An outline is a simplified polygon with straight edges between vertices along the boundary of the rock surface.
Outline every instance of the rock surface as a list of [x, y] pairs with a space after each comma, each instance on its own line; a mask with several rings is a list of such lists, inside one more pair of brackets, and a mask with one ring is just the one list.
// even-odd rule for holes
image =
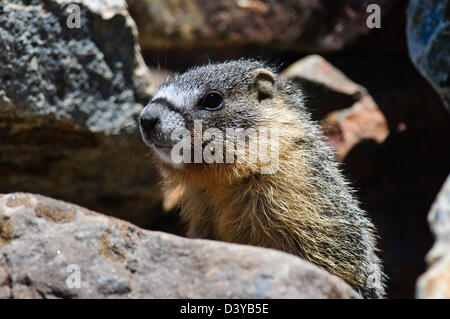
[[429, 213], [428, 220], [432, 231], [435, 237], [435, 242], [432, 248], [426, 257], [429, 267], [425, 273], [418, 279], [416, 290], [416, 294], [417, 298], [435, 298], [450, 299], [450, 175], [449, 175]]
[[[155, 88], [152, 75], [145, 65], [136, 41], [137, 29], [126, 9], [126, 1], [70, 1], [66, 0], [32, 1], [13, 0], [0, 3], [0, 192], [26, 191], [43, 194], [73, 202], [130, 220], [141, 225], [147, 225], [150, 211], [160, 202], [161, 195], [155, 184], [159, 181], [157, 174], [152, 170], [147, 157], [148, 151], [138, 135], [135, 117], [149, 99]], [[80, 28], [68, 28], [67, 20], [72, 13], [68, 6], [74, 2], [80, 10]]]
[[409, 51], [412, 60], [421, 73], [431, 84], [441, 97], [446, 107], [450, 112], [450, 11], [450, 1], [446, 0], [411, 0], [409, 4], [407, 14], [408, 18], [407, 31]]
[[140, 30], [140, 44], [146, 50], [180, 48], [184, 49], [204, 47], [233, 47], [245, 45], [256, 45], [311, 52], [328, 52], [337, 51], [352, 46], [361, 38], [372, 33], [373, 29], [369, 29], [365, 23], [368, 17], [367, 8], [368, 4], [379, 4], [383, 26], [387, 26], [393, 12], [399, 11], [404, 2], [400, 0], [342, 1], [328, 1], [324, 0], [310, 1], [287, 0], [281, 1], [240, 0], [236, 1], [218, 0], [219, 1], [189, 0], [127, 0], [130, 7], [130, 11]]
[[[159, 232], [145, 231], [125, 222], [98, 214], [78, 206], [38, 195], [17, 193], [0, 196], [0, 298], [7, 298], [359, 298], [358, 294], [340, 279], [297, 257], [275, 250], [203, 240], [191, 240]], [[80, 288], [70, 288], [71, 284], [76, 284], [78, 272], [68, 272], [70, 266], [79, 271]]]

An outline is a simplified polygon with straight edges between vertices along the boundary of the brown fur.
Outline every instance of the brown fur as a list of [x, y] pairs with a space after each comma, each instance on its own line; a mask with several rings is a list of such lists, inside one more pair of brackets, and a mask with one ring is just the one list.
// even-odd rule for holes
[[[171, 165], [157, 162], [166, 178], [168, 187], [181, 184], [184, 188], [181, 213], [183, 218], [189, 225], [188, 236], [273, 248], [297, 255], [324, 268], [342, 278], [366, 297], [383, 297], [383, 276], [379, 260], [375, 253], [375, 232], [373, 226], [359, 207], [351, 189], [340, 173], [331, 151], [321, 140], [318, 128], [303, 108], [294, 106], [299, 96], [291, 93], [288, 84], [274, 77], [273, 93], [268, 85], [254, 86], [253, 96], [248, 99], [257, 100], [259, 90], [269, 90], [269, 96], [256, 103], [259, 116], [257, 125], [279, 131], [280, 136], [279, 169], [275, 174], [261, 175], [259, 163], [207, 164], [185, 164], [184, 169], [174, 169]], [[378, 281], [375, 287], [369, 286], [368, 281], [374, 271]]]

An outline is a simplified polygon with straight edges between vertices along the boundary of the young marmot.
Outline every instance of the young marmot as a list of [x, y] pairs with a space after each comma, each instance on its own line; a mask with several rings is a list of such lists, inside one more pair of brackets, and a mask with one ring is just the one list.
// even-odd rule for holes
[[[182, 218], [189, 222], [188, 237], [206, 238], [278, 249], [301, 257], [322, 267], [343, 279], [367, 298], [380, 298], [384, 296], [384, 277], [379, 259], [376, 254], [375, 229], [355, 198], [352, 189], [337, 167], [332, 150], [322, 141], [318, 125], [312, 121], [301, 93], [293, 89], [289, 83], [275, 74], [274, 70], [261, 62], [250, 60], [240, 60], [217, 64], [212, 64], [194, 68], [183, 74], [171, 76], [161, 86], [151, 101], [143, 110], [140, 116], [140, 129], [145, 142], [154, 149], [160, 170], [170, 185], [181, 185], [185, 188], [181, 210]], [[188, 150], [195, 150], [200, 145], [200, 152], [210, 149], [210, 155], [225, 159], [216, 143], [205, 145], [205, 136], [196, 143], [195, 122], [201, 121], [202, 129], [216, 128], [225, 133], [228, 128], [271, 130], [273, 136], [277, 135], [277, 167], [268, 173], [263, 171], [267, 162], [249, 160], [250, 156], [240, 160], [207, 163], [196, 155], [183, 157], [184, 161], [175, 160], [173, 149], [187, 135], [179, 132], [188, 131]], [[250, 141], [247, 135], [244, 145], [244, 153], [249, 155]], [[214, 140], [210, 133], [208, 141]]]

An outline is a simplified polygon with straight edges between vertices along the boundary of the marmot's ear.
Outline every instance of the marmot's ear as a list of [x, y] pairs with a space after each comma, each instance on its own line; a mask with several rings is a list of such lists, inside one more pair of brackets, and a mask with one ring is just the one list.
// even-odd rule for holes
[[254, 88], [256, 92], [258, 100], [261, 102], [262, 100], [273, 97], [275, 92], [275, 87], [276, 75], [273, 73], [265, 69], [258, 69], [254, 71], [255, 81]]

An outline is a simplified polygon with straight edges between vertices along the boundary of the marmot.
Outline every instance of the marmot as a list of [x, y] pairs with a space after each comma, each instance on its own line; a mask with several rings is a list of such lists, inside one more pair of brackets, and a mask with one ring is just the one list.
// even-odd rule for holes
[[[359, 205], [349, 184], [342, 175], [334, 158], [333, 151], [323, 142], [318, 124], [312, 121], [301, 92], [295, 90], [289, 82], [277, 75], [275, 70], [263, 62], [252, 60], [238, 60], [192, 68], [185, 73], [170, 76], [161, 86], [153, 98], [140, 115], [140, 128], [144, 141], [155, 150], [157, 165], [169, 184], [183, 185], [185, 189], [182, 200], [181, 216], [189, 225], [188, 236], [261, 246], [280, 250], [296, 255], [320, 266], [343, 279], [366, 298], [382, 298], [384, 294], [384, 276], [380, 261], [376, 254], [375, 228]], [[245, 160], [222, 163], [199, 161], [190, 155], [181, 163], [173, 159], [173, 148], [184, 136], [178, 132], [189, 131], [188, 149], [195, 149], [195, 121], [201, 121], [203, 129], [215, 128], [225, 132], [228, 128], [255, 129], [267, 128], [278, 135], [277, 145], [278, 167], [271, 173], [262, 173], [263, 163]], [[206, 146], [203, 138], [200, 145], [200, 153], [211, 145]], [[249, 153], [249, 139], [245, 138], [245, 152]], [[213, 146], [210, 155], [220, 154]]]

